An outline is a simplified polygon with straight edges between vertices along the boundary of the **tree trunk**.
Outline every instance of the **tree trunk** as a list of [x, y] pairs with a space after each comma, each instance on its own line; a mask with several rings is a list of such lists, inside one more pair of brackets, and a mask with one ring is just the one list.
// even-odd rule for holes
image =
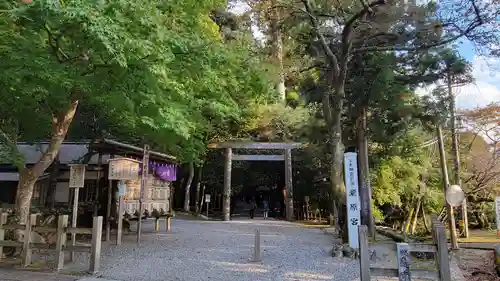
[[478, 211], [474, 211], [474, 214], [477, 220], [478, 226], [481, 228], [479, 229], [484, 229], [489, 227], [489, 223], [487, 218], [484, 214], [482, 210]]
[[48, 183], [49, 181], [49, 186], [46, 197], [46, 203], [48, 203], [49, 208], [52, 209], [54, 208], [55, 200], [55, 192], [57, 185], [57, 179], [59, 175], [60, 165], [60, 163], [58, 157], [59, 153], [55, 158], [51, 169], [49, 178]]
[[[198, 204], [200, 212], [202, 211], [204, 202], [205, 201], [204, 197], [205, 199], [205, 191], [206, 187], [207, 186], [203, 185], [201, 193], [201, 196], [199, 204]], [[215, 196], [214, 197], [215, 199]]]
[[413, 219], [411, 227], [411, 234], [415, 234], [418, 219], [419, 211], [420, 213], [421, 203], [421, 199], [419, 196], [417, 203], [416, 208]]
[[415, 210], [415, 205], [412, 205], [410, 208], [409, 213], [404, 225], [403, 229], [403, 233], [407, 234], [409, 231], [413, 216], [414, 216]]
[[286, 96], [285, 79], [283, 61], [283, 45], [280, 27], [280, 14], [279, 10], [276, 6], [276, 0], [272, 0], [272, 7], [270, 13], [271, 36], [273, 48], [274, 57], [279, 70], [278, 77], [278, 81], [276, 85], [277, 90], [280, 100], [286, 101]]
[[69, 109], [57, 115], [53, 115], [52, 120], [52, 128], [51, 139], [46, 150], [38, 161], [31, 167], [27, 167], [21, 170], [16, 196], [16, 205], [15, 203], [16, 218], [20, 224], [25, 224], [30, 211], [32, 195], [34, 186], [39, 177], [43, 175], [44, 171], [52, 164], [58, 153], [65, 138], [70, 125], [75, 115], [78, 105], [78, 101], [74, 101], [71, 105]]
[[422, 211], [422, 215], [424, 226], [427, 234], [428, 233], [431, 231], [429, 226], [428, 223], [428, 222], [424, 206], [421, 206]]
[[185, 189], [184, 208], [183, 208], [185, 212], [189, 212], [190, 210], [190, 192], [191, 186], [194, 176], [194, 166], [193, 162], [190, 162], [189, 165], [189, 174], [188, 179], [186, 183]]
[[176, 186], [180, 191], [184, 184], [185, 179], [183, 176], [180, 180], [178, 185], [176, 185], [172, 184], [171, 189], [172, 205], [171, 203], [170, 211], [173, 212], [175, 208], [176, 204], [177, 206], [179, 201], [180, 201], [179, 196], [175, 197], [177, 196], [175, 195], [180, 193], [176, 193]]
[[197, 182], [196, 187], [195, 211], [198, 215], [199, 211], [200, 213], [201, 207], [198, 203], [201, 198], [200, 199], [201, 184], [202, 176], [203, 164], [198, 167]]
[[[330, 181], [331, 195], [332, 193], [336, 204], [331, 202], [332, 211], [337, 208], [339, 224], [336, 229], [342, 234], [343, 241], [348, 243], [347, 224], [347, 218], [346, 201], [345, 186], [343, 180], [343, 168], [344, 146], [342, 142], [342, 133], [341, 122], [343, 103], [342, 98], [338, 98], [339, 96], [343, 97], [343, 95], [336, 91], [334, 104], [330, 105], [330, 95], [326, 98], [328, 103], [325, 107], [329, 108], [328, 112], [331, 116], [327, 119], [331, 120], [329, 126], [331, 156], [330, 173]], [[322, 102], [326, 102], [324, 98]]]
[[358, 148], [359, 185], [361, 201], [362, 219], [363, 224], [368, 226], [369, 235], [373, 238], [375, 237], [375, 228], [374, 219], [372, 213], [371, 199], [372, 195], [369, 177], [368, 147], [368, 142], [366, 133], [367, 127], [367, 111], [366, 107], [362, 107], [357, 126]]
[[478, 220], [478, 222], [480, 226], [481, 229], [488, 229], [490, 226], [488, 218], [485, 214], [485, 209], [487, 208], [486, 203], [482, 202], [484, 203], [480, 203], [479, 207], [480, 209]]

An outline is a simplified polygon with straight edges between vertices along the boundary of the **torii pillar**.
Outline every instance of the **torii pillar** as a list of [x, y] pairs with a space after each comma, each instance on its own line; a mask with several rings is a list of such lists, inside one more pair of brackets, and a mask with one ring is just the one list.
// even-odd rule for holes
[[[215, 143], [209, 144], [208, 148], [225, 148], [225, 154], [224, 176], [223, 197], [223, 217], [224, 221], [230, 221], [231, 191], [232, 161], [284, 161], [285, 167], [286, 203], [286, 218], [288, 221], [292, 221], [294, 217], [293, 204], [293, 181], [292, 158], [291, 150], [302, 145], [299, 143], [275, 143], [253, 142], [227, 142], [223, 143]], [[232, 148], [241, 149], [277, 150], [283, 150], [285, 154], [269, 155], [233, 155]]]

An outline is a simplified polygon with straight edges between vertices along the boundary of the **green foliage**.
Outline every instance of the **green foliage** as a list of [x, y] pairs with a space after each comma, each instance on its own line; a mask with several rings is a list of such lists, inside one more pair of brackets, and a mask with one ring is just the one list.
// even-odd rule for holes
[[4, 74], [0, 78], [2, 111], [2, 128], [17, 139], [32, 141], [49, 138], [51, 134], [50, 119], [66, 108], [72, 100], [80, 99], [80, 105], [70, 137], [78, 139], [102, 136], [130, 140], [137, 143], [148, 142], [158, 149], [166, 150], [178, 156], [181, 161], [196, 161], [205, 154], [207, 140], [228, 137], [231, 133], [231, 125], [242, 122], [243, 111], [251, 104], [268, 100], [271, 95], [268, 81], [259, 67], [260, 61], [252, 56], [248, 49], [239, 42], [223, 43], [218, 27], [209, 17], [210, 12], [224, 5], [224, 1], [159, 1], [149, 0], [140, 2], [122, 1], [65, 1], [42, 0], [27, 4], [5, 0], [0, 2], [0, 49], [0, 54], [5, 60], [0, 67]]
[[280, 140], [300, 140], [308, 136], [309, 131], [315, 121], [312, 115], [317, 109], [313, 106], [305, 107], [299, 107], [293, 108], [280, 103], [276, 104], [271, 104], [263, 105], [255, 104], [247, 110], [246, 121], [242, 127], [243, 132], [247, 132], [256, 139], [273, 141]]
[[373, 183], [376, 188], [374, 188], [373, 196], [376, 198], [376, 205], [390, 204], [401, 205], [404, 200], [402, 197], [408, 196], [419, 184], [419, 178], [420, 174], [419, 167], [410, 162], [403, 159], [397, 156], [394, 156], [386, 160], [383, 160], [380, 165]]

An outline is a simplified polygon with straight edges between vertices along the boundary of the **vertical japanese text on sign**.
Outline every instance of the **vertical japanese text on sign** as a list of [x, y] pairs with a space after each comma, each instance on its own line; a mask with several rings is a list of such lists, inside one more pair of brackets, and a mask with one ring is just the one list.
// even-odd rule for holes
[[83, 164], [74, 164], [70, 165], [70, 172], [69, 187], [72, 188], [79, 188], [84, 187], [85, 173], [85, 165]]
[[349, 245], [353, 248], [359, 248], [358, 235], [358, 227], [360, 224], [360, 203], [357, 176], [357, 153], [344, 153], [344, 162], [345, 182], [347, 191], [346, 194], [346, 204], [348, 220], [348, 227]]

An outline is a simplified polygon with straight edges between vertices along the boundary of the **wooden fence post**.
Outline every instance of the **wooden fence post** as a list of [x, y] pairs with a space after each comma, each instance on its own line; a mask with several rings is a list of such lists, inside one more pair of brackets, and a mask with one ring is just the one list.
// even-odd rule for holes
[[124, 200], [124, 196], [119, 196], [118, 201], [118, 208], [116, 218], [117, 216], [117, 228], [116, 245], [120, 245], [122, 244], [123, 228], [123, 218]]
[[358, 238], [359, 242], [360, 269], [360, 280], [363, 281], [370, 281], [371, 278], [370, 273], [370, 258], [368, 240], [368, 236], [367, 232], [368, 232], [367, 226], [363, 225], [359, 225], [358, 228], [359, 234]]
[[437, 260], [440, 279], [442, 281], [451, 281], [450, 262], [449, 260], [448, 249], [446, 234], [444, 226], [436, 226], [435, 228], [437, 248]]
[[[7, 223], [8, 213], [0, 213], [0, 241], [4, 241], [5, 234], [5, 230], [3, 229], [3, 225]], [[3, 246], [0, 245], [0, 260], [2, 259], [3, 253]]]
[[92, 238], [90, 262], [89, 263], [89, 271], [94, 274], [98, 272], [99, 271], [100, 263], [101, 244], [102, 238], [102, 228], [103, 218], [102, 216], [98, 216], [93, 218]]
[[64, 264], [64, 248], [66, 241], [67, 237], [68, 215], [59, 215], [58, 217], [57, 230], [56, 252], [56, 270], [59, 271], [63, 268]]
[[36, 221], [37, 215], [35, 214], [30, 214], [32, 215], [28, 215], [27, 221], [25, 227], [24, 235], [23, 252], [23, 264], [25, 267], [30, 265], [31, 264], [31, 260], [32, 252], [30, 245], [31, 241], [31, 230], [33, 225], [36, 225]]

